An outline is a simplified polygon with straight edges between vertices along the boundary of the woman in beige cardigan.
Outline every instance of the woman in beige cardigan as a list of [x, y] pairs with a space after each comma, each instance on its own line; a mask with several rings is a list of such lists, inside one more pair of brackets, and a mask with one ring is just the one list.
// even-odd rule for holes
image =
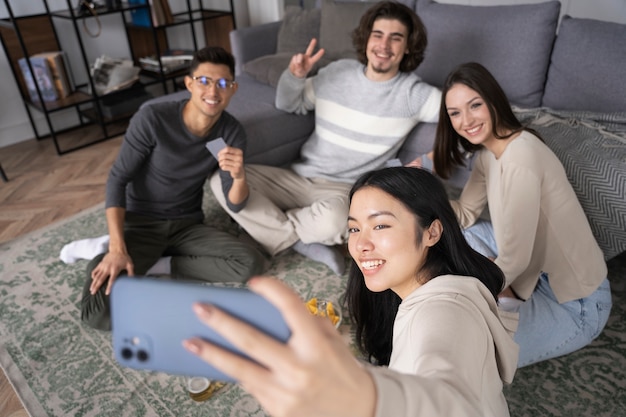
[[[451, 203], [468, 240], [475, 249], [494, 260], [506, 276], [506, 288], [500, 296], [500, 306], [519, 313], [519, 325], [514, 339], [520, 346], [519, 367], [572, 352], [585, 346], [598, 336], [607, 322], [611, 307], [611, 297], [605, 261], [582, 208], [559, 160], [534, 131], [523, 126], [515, 116], [503, 91], [491, 74], [480, 64], [468, 63], [460, 66], [449, 75], [444, 85], [434, 152], [434, 169], [440, 177], [447, 178], [455, 166], [463, 163], [463, 152], [476, 152], [470, 177], [459, 199]], [[487, 205], [491, 222], [477, 220]]]

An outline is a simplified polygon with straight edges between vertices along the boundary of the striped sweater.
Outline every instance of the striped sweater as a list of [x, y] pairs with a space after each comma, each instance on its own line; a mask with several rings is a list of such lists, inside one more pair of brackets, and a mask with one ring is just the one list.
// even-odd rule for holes
[[314, 109], [316, 121], [314, 132], [302, 147], [300, 160], [292, 164], [292, 169], [301, 176], [326, 178], [330, 180], [349, 183], [353, 182], [363, 173], [383, 166], [387, 160], [394, 158], [409, 132], [418, 122], [437, 122], [441, 96], [438, 89], [423, 82], [413, 73], [399, 73], [392, 79], [381, 82], [369, 80], [365, 75], [365, 66], [354, 60], [344, 59], [332, 63], [320, 70], [316, 76], [305, 79], [295, 78], [288, 69], [282, 74], [277, 88], [276, 105], [279, 109], [300, 114], [304, 114]]

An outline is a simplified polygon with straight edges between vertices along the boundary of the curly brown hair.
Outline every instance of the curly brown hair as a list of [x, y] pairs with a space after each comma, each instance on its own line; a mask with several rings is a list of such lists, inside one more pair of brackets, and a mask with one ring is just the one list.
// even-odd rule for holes
[[417, 14], [411, 9], [405, 5], [394, 1], [383, 1], [376, 4], [372, 7], [363, 15], [357, 28], [353, 31], [352, 36], [353, 44], [357, 54], [357, 59], [366, 66], [368, 62], [366, 54], [367, 44], [375, 21], [379, 19], [385, 19], [398, 20], [407, 28], [408, 34], [407, 44], [408, 52], [403, 58], [398, 69], [402, 72], [410, 72], [415, 70], [424, 59], [424, 55], [427, 45], [427, 35], [425, 26]]

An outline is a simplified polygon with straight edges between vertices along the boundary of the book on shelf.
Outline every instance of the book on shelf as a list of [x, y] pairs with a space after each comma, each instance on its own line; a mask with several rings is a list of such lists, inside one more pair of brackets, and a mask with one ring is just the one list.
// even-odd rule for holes
[[129, 5], [142, 5], [149, 4], [150, 8], [134, 8], [131, 12], [131, 20], [134, 25], [146, 27], [150, 27], [150, 20], [153, 26], [160, 26], [170, 24], [174, 22], [174, 17], [169, 4], [168, 0], [128, 0]]
[[[131, 20], [133, 25], [147, 27], [151, 27], [150, 10], [149, 8], [133, 8], [131, 11]], [[147, 4], [147, 0], [128, 0], [129, 5], [134, 5]]]
[[36, 85], [37, 85], [41, 94], [41, 100], [46, 101], [55, 101], [59, 99], [59, 96], [54, 84], [54, 78], [46, 58], [40, 57], [31, 57], [29, 60], [34, 74], [34, 78], [25, 58], [20, 58], [18, 61], [31, 101], [35, 102], [39, 102], [40, 100]]
[[161, 56], [161, 61], [174, 60], [184, 60], [191, 61], [195, 52], [194, 50], [190, 49], [167, 49]]
[[151, 6], [152, 20], [154, 26], [160, 26], [170, 24], [174, 22], [173, 14], [169, 5], [168, 0], [149, 0], [150, 6]]
[[69, 71], [68, 70], [68, 66], [67, 59], [63, 51], [53, 51], [51, 52], [44, 52], [33, 55], [32, 57], [39, 58], [45, 58], [47, 61], [53, 76], [54, 82], [59, 98], [64, 98], [72, 94], [75, 89], [75, 86]]

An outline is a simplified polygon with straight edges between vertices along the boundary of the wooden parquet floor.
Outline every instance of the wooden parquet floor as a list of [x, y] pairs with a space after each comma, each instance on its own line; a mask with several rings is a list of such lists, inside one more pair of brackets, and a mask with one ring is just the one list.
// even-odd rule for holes
[[0, 183], [0, 242], [4, 242], [69, 216], [104, 200], [104, 189], [108, 172], [117, 154], [122, 138], [121, 136], [61, 156], [57, 155], [51, 139], [31, 140], [6, 147], [0, 148], [0, 162], [10, 181]]
[[[61, 156], [57, 155], [53, 142], [49, 139], [31, 140], [0, 148], [0, 163], [10, 181], [0, 183], [0, 244], [70, 216], [104, 201], [105, 183], [111, 166], [116, 157], [122, 140], [122, 135]], [[0, 417], [27, 417], [28, 415], [7, 379], [4, 372], [0, 371]]]

